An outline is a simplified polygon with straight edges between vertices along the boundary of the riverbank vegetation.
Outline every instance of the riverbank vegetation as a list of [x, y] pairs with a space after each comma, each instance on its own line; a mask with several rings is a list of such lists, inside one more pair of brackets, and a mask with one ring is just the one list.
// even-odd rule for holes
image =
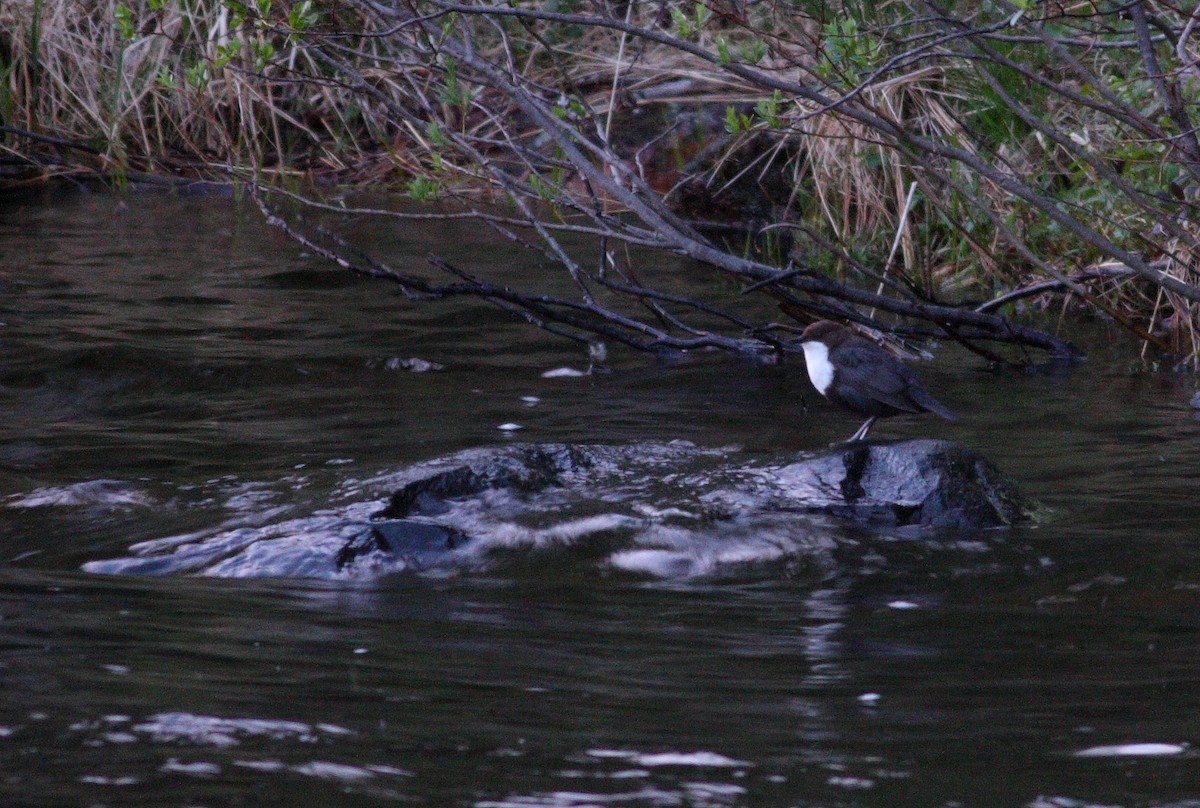
[[[994, 0], [983, 2], [779, 2], [736, 0], [481, 2], [446, 0], [128, 0], [73, 4], [12, 0], [0, 6], [0, 93], [4, 154], [10, 176], [90, 171], [125, 181], [143, 174], [232, 178], [245, 184], [273, 224], [345, 267], [391, 279], [412, 298], [475, 294], [566, 337], [656, 350], [714, 346], [743, 352], [783, 350], [793, 330], [812, 317], [842, 317], [884, 332], [951, 338], [995, 360], [1001, 343], [1069, 355], [1069, 343], [1016, 317], [1027, 307], [1083, 311], [1124, 324], [1156, 356], [1194, 367], [1200, 352], [1199, 142], [1195, 101], [1200, 97], [1200, 12], [1161, 1]], [[432, 255], [428, 272], [388, 267], [385, 256], [362, 256], [330, 220], [332, 213], [419, 220], [428, 216], [468, 217], [521, 244], [567, 284], [520, 290], [507, 285], [502, 266], [459, 266]], [[310, 189], [329, 184], [395, 189], [423, 206], [356, 208]], [[717, 278], [721, 295], [655, 269], [655, 250], [687, 257]], [[762, 317], [763, 295], [781, 316]]]

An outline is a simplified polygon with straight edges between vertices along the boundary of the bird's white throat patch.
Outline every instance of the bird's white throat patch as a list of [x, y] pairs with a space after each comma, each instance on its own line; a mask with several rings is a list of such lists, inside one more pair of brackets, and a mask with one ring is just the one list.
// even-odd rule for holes
[[809, 379], [818, 392], [824, 395], [833, 381], [834, 368], [829, 359], [829, 349], [824, 343], [817, 341], [802, 342]]

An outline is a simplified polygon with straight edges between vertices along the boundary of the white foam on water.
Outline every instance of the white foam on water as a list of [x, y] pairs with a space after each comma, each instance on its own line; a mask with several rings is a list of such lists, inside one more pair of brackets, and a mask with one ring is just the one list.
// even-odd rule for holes
[[524, 795], [514, 795], [497, 800], [486, 800], [473, 803], [473, 808], [591, 808], [598, 805], [613, 804], [624, 804], [658, 806], [675, 806], [684, 804], [681, 793], [647, 786], [634, 792], [599, 793], [562, 791]]
[[100, 737], [106, 742], [112, 744], [128, 744], [135, 743], [138, 739], [135, 734], [127, 732], [109, 732], [104, 734]]
[[25, 495], [19, 495], [3, 504], [11, 508], [68, 507], [95, 506], [113, 507], [150, 506], [154, 500], [145, 492], [126, 482], [118, 480], [101, 479], [68, 485], [39, 488]]
[[262, 772], [278, 772], [286, 769], [288, 767], [283, 762], [276, 760], [234, 760], [233, 765], [240, 767]]
[[385, 362], [385, 367], [389, 370], [406, 370], [416, 373], [420, 373], [443, 370], [445, 365], [415, 357], [408, 358], [392, 357]]
[[170, 758], [160, 767], [159, 771], [170, 773], [177, 773], [200, 777], [211, 777], [221, 774], [221, 767], [214, 763], [200, 761], [189, 763], [183, 763], [174, 758]]
[[545, 371], [541, 375], [542, 378], [573, 378], [586, 376], [587, 373], [574, 368], [566, 367], [561, 367]]
[[708, 751], [644, 753], [625, 750], [593, 749], [586, 752], [589, 757], [600, 759], [616, 759], [632, 761], [638, 765], [650, 768], [660, 766], [703, 767], [738, 768], [752, 766], [749, 762], [737, 760], [720, 754]]
[[670, 578], [685, 577], [692, 574], [694, 566], [692, 556], [685, 552], [659, 549], [642, 549], [616, 552], [609, 559], [609, 564], [618, 569], [628, 572], [648, 575], [659, 578]]
[[871, 779], [846, 776], [830, 776], [826, 782], [830, 785], [850, 789], [865, 790], [874, 788], [875, 782]]
[[326, 734], [333, 735], [338, 735], [349, 736], [355, 734], [352, 730], [336, 725], [325, 723], [319, 723], [315, 725], [317, 729]]
[[687, 804], [700, 806], [723, 805], [734, 804], [734, 799], [747, 793], [746, 789], [738, 785], [725, 783], [689, 782], [682, 785], [689, 799]]
[[633, 510], [637, 513], [649, 519], [664, 519], [673, 517], [691, 519], [695, 519], [699, 518], [699, 514], [691, 511], [681, 509], [677, 507], [658, 508], [645, 503], [634, 503]]
[[[224, 508], [239, 514], [253, 515], [255, 519], [264, 521], [287, 511], [286, 506], [273, 505], [281, 497], [281, 493], [260, 482], [248, 482], [237, 486], [227, 494], [224, 503]], [[294, 483], [297, 478], [291, 478]], [[290, 478], [284, 478], [282, 482]]]
[[739, 526], [731, 526], [725, 535], [714, 535], [707, 529], [694, 530], [689, 528], [655, 523], [648, 526], [637, 538], [637, 547], [614, 552], [607, 561], [613, 567], [629, 572], [645, 574], [660, 578], [680, 578], [709, 576], [742, 567], [768, 563], [814, 550], [812, 538], [806, 534], [767, 526], [746, 530]]
[[1064, 796], [1051, 796], [1039, 795], [1024, 807], [1027, 808], [1124, 808], [1120, 805], [1093, 803], [1080, 800], [1076, 798]]
[[90, 785], [128, 786], [137, 784], [140, 780], [136, 777], [128, 776], [113, 777], [102, 775], [84, 775], [79, 778], [79, 782]]
[[1171, 756], [1180, 754], [1187, 750], [1186, 745], [1169, 743], [1137, 743], [1091, 747], [1074, 753], [1076, 757], [1098, 758], [1111, 757], [1142, 757]]
[[500, 547], [542, 547], [572, 543], [588, 536], [642, 524], [640, 520], [621, 514], [600, 514], [566, 521], [544, 528], [532, 528], [510, 522], [490, 523], [485, 519], [476, 524], [468, 523], [463, 531], [478, 538], [469, 546], [477, 553]]
[[129, 551], [135, 555], [144, 555], [156, 553], [172, 548], [194, 543], [209, 537], [219, 532], [222, 527], [218, 527], [139, 542], [130, 546]]
[[373, 772], [361, 767], [324, 761], [314, 761], [291, 767], [293, 771], [305, 775], [317, 777], [322, 779], [350, 781], [369, 779], [375, 776]]
[[634, 762], [646, 767], [665, 766], [708, 767], [743, 767], [752, 765], [747, 762], [734, 759], [712, 752], [699, 751], [687, 753], [672, 752], [640, 755], [633, 758]]
[[349, 730], [338, 727], [336, 733], [321, 729], [332, 725], [321, 725], [317, 727], [301, 722], [248, 718], [225, 718], [176, 712], [153, 715], [146, 721], [132, 726], [133, 731], [149, 736], [153, 741], [175, 743], [182, 742], [226, 748], [238, 745], [243, 737], [266, 737], [278, 740], [290, 739], [313, 744], [323, 734], [349, 734]]
[[387, 765], [377, 764], [372, 764], [365, 767], [368, 770], [375, 773], [385, 775], [405, 777], [411, 777], [416, 776], [414, 772]]

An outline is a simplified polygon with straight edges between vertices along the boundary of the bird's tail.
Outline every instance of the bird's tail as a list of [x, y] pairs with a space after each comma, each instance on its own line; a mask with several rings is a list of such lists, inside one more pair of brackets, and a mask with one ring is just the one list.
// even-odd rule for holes
[[954, 421], [958, 419], [956, 414], [923, 390], [918, 389], [909, 391], [909, 396], [912, 401], [917, 404], [925, 410], [936, 414], [947, 420]]

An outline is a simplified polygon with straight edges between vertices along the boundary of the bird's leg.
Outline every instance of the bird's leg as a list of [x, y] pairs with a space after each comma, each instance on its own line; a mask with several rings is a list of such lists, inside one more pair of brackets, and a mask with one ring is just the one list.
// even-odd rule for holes
[[851, 443], [865, 440], [870, 430], [879, 416], [871, 416], [847, 442]]

